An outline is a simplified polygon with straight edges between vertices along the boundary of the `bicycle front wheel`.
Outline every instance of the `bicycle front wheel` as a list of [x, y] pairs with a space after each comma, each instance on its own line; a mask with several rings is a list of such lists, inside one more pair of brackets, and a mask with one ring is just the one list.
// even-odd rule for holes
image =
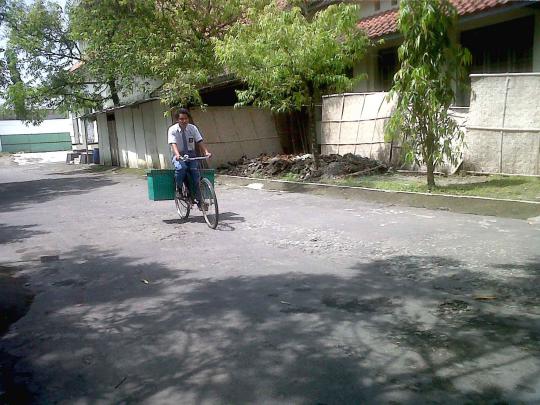
[[185, 182], [180, 189], [176, 188], [175, 196], [175, 200], [176, 210], [178, 214], [181, 219], [187, 219], [189, 215], [190, 211], [191, 205], [189, 201], [188, 191]]
[[219, 214], [218, 204], [214, 188], [209, 180], [205, 178], [201, 178], [200, 183], [200, 197], [201, 195], [200, 207], [206, 222], [210, 228], [214, 229], [217, 227]]

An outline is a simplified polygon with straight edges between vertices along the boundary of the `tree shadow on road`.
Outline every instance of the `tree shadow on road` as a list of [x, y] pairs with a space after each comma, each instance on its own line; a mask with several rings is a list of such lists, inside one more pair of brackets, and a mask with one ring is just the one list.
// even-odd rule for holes
[[[45, 402], [69, 398], [73, 402], [222, 403], [293, 403], [297, 404], [390, 403], [476, 403], [512, 400], [530, 402], [537, 398], [540, 325], [533, 318], [539, 306], [527, 306], [526, 299], [535, 292], [529, 288], [534, 271], [512, 283], [525, 297], [524, 301], [512, 296], [492, 302], [474, 300], [475, 287], [487, 283], [494, 287], [505, 285], [490, 273], [470, 269], [461, 261], [438, 257], [399, 256], [359, 263], [351, 268], [349, 277], [337, 277], [330, 267], [327, 273], [298, 272], [203, 279], [190, 269], [168, 267], [156, 262], [146, 263], [87, 246], [63, 255], [59, 263], [50, 263], [39, 269], [40, 278], [55, 286], [35, 298], [46, 315], [46, 322], [33, 323], [39, 315], [23, 318], [5, 344], [13, 348], [28, 347], [18, 365], [20, 372], [32, 372], [35, 397]], [[509, 388], [498, 376], [503, 370], [512, 381]], [[529, 268], [536, 269], [538, 259]]]
[[38, 225], [19, 225], [13, 226], [4, 224], [0, 224], [0, 244], [6, 244], [20, 242], [25, 239], [33, 237], [33, 236], [47, 234], [48, 232], [35, 229]]
[[26, 208], [36, 203], [41, 203], [68, 195], [87, 193], [97, 188], [104, 187], [118, 183], [105, 177], [61, 177], [63, 178], [45, 179], [19, 182], [5, 183], [0, 184], [1, 189], [0, 198], [0, 212], [7, 212]]

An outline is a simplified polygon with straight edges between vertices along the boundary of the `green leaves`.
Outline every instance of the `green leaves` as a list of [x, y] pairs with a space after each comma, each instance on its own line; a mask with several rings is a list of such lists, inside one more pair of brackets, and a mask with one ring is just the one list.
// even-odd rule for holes
[[[253, 105], [278, 112], [298, 111], [307, 107], [312, 151], [317, 167], [317, 142], [316, 138], [314, 104], [319, 101], [323, 92], [342, 92], [352, 87], [355, 81], [347, 75], [355, 63], [363, 54], [368, 41], [356, 25], [358, 13], [357, 6], [344, 4], [334, 5], [306, 17], [300, 7], [295, 7], [285, 10], [275, 1], [260, 11], [250, 10], [245, 20], [234, 25], [224, 38], [214, 41], [217, 58], [226, 70], [241, 79], [248, 86], [247, 90], [238, 92], [239, 105]], [[295, 3], [303, 3], [299, 0]]]
[[407, 160], [419, 164], [426, 163], [428, 170], [428, 187], [434, 186], [433, 171], [435, 166], [445, 160], [455, 164], [458, 158], [456, 150], [464, 138], [456, 123], [448, 114], [448, 109], [454, 99], [453, 84], [460, 84], [465, 72], [465, 66], [471, 62], [471, 55], [466, 49], [462, 49], [450, 39], [450, 33], [458, 15], [448, 0], [402, 0], [398, 25], [404, 37], [403, 43], [398, 50], [398, 56], [402, 66], [396, 75], [389, 97], [397, 97], [396, 110], [387, 126], [387, 139], [400, 139]]
[[[9, 9], [8, 45], [18, 59], [11, 65], [4, 54], [2, 69], [10, 75], [2, 92], [8, 107], [15, 108], [16, 103], [26, 103], [21, 112], [51, 107], [62, 110], [99, 109], [133, 90], [149, 90], [142, 78], [150, 78], [160, 83], [159, 94], [165, 104], [184, 105], [201, 102], [199, 89], [224, 73], [233, 73], [246, 82], [249, 88], [239, 94], [239, 104], [253, 104], [278, 111], [289, 111], [310, 104], [324, 91], [344, 91], [355, 83], [348, 75], [354, 63], [363, 53], [367, 40], [356, 26], [358, 13], [356, 7], [342, 4], [331, 6], [306, 18], [298, 6], [286, 12], [267, 0], [79, 0], [67, 4], [67, 14], [55, 3], [41, 0], [28, 3], [23, 0], [13, 0]], [[9, 88], [22, 81], [10, 93]], [[75, 64], [80, 68], [69, 71]], [[303, 6], [310, 2], [300, 0]]]
[[363, 54], [366, 43], [366, 39], [356, 25], [358, 13], [356, 6], [342, 4], [331, 6], [315, 14], [311, 20], [305, 17], [299, 7], [293, 7], [286, 12], [275, 3], [271, 3], [261, 12], [251, 11], [247, 16], [248, 23], [237, 23], [222, 40], [215, 40], [215, 49], [218, 59], [226, 69], [247, 83], [250, 89], [239, 93], [240, 105], [251, 104], [276, 111], [300, 110], [304, 106], [311, 104], [324, 91], [343, 91], [351, 87], [354, 81], [346, 75], [357, 59]]
[[[85, 77], [81, 69], [69, 73], [70, 68], [76, 64], [84, 61], [78, 45], [72, 35], [70, 23], [60, 6], [53, 2], [39, 0], [29, 4], [23, 1], [14, 0], [9, 3], [5, 13], [5, 20], [7, 45], [2, 55], [3, 65], [9, 79], [4, 82], [0, 92], [3, 102], [2, 108], [14, 111], [20, 119], [37, 123], [44, 117], [46, 109], [55, 109], [61, 111], [75, 110], [87, 107], [91, 108], [98, 107], [103, 102], [102, 88], [99, 79]], [[91, 83], [92, 87], [87, 86]]]
[[200, 103], [199, 88], [206, 85], [214, 78], [223, 74], [223, 70], [217, 61], [214, 52], [213, 41], [223, 38], [233, 24], [244, 17], [249, 9], [257, 10], [268, 1], [258, 0], [209, 0], [205, 1], [191, 0], [160, 0], [154, 10], [145, 14], [148, 22], [146, 32], [141, 36], [143, 47], [135, 51], [135, 58], [149, 68], [152, 76], [162, 81], [161, 96], [165, 103], [186, 105], [192, 103]]

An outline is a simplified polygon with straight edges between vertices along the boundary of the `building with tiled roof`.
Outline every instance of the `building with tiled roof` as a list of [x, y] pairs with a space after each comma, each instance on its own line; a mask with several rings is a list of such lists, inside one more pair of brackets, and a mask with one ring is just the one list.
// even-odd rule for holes
[[[399, 11], [396, 3], [395, 7], [362, 19], [359, 23], [359, 27], [365, 31], [370, 38], [374, 39], [382, 37], [386, 35], [398, 33], [398, 28], [397, 23]], [[451, 2], [456, 8], [458, 15], [461, 17], [477, 14], [488, 11], [492, 11], [498, 8], [504, 8], [510, 6], [515, 6], [518, 2], [513, 2], [513, 4], [507, 0], [451, 0]]]
[[[540, 0], [519, 1], [499, 0], [451, 0], [459, 15], [458, 26], [454, 37], [463, 46], [469, 49], [473, 57], [470, 73], [536, 72], [540, 72]], [[367, 73], [368, 79], [359, 84], [358, 91], [383, 91], [391, 88], [393, 76], [398, 68], [397, 48], [402, 40], [398, 28], [399, 0], [361, 1], [361, 18], [358, 25], [372, 41], [374, 45], [357, 67], [356, 74]], [[463, 94], [461, 103], [468, 105], [468, 94]]]

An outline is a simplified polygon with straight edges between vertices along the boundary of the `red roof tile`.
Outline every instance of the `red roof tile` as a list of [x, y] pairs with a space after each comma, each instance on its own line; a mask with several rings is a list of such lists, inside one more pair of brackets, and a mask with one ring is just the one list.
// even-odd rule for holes
[[[369, 38], [376, 38], [393, 33], [398, 32], [397, 22], [399, 10], [397, 9], [393, 9], [366, 18], [359, 21], [358, 26], [365, 31]], [[452, 4], [456, 7], [459, 16], [464, 16], [473, 14], [497, 7], [506, 6], [509, 0], [450, 0]]]

